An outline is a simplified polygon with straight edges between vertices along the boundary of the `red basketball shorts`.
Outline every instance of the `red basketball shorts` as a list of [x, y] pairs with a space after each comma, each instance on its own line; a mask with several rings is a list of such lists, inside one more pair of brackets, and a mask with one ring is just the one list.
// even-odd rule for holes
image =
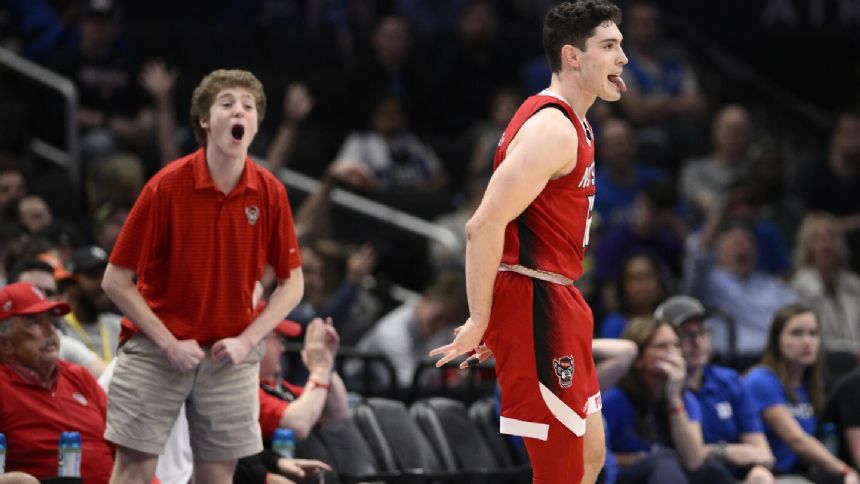
[[586, 428], [586, 416], [602, 409], [599, 384], [592, 354], [593, 315], [578, 289], [532, 278], [512, 272], [499, 272], [496, 277], [490, 322], [484, 336], [484, 343], [492, 350], [496, 360], [496, 370], [501, 389], [501, 416], [500, 429], [502, 433], [547, 440], [550, 424], [556, 419], [578, 437], [584, 436]]

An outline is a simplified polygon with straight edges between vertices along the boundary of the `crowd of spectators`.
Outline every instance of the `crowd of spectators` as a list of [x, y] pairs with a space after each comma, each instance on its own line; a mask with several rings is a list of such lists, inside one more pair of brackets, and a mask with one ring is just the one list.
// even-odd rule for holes
[[[32, 148], [35, 137], [59, 143], [62, 126], [59, 104], [14, 76], [0, 76], [0, 114], [9, 126], [0, 133], [0, 325], [0, 429], [10, 441], [7, 468], [46, 478], [57, 468], [44, 469], [45, 455], [20, 458], [21, 410], [53, 385], [63, 385], [58, 412], [87, 418], [86, 429], [104, 427], [104, 394], [94, 385], [117, 353], [120, 314], [101, 290], [100, 281], [115, 239], [145, 181], [171, 160], [195, 148], [188, 117], [188, 94], [203, 74], [220, 67], [247, 67], [262, 79], [271, 105], [250, 154], [289, 185], [287, 168], [321, 180], [319, 191], [307, 194], [290, 188], [304, 275], [304, 298], [283, 326], [267, 337], [261, 388], [268, 404], [259, 417], [267, 441], [274, 426], [294, 427], [300, 439], [319, 421], [348, 418], [347, 395], [360, 371], [331, 372], [340, 346], [383, 354], [395, 369], [390, 387], [408, 388], [428, 349], [445, 340], [466, 313], [463, 280], [464, 225], [482, 196], [498, 137], [520, 101], [549, 83], [538, 40], [541, 16], [550, 2], [471, 0], [441, 2], [277, 0], [202, 2], [91, 0], [0, 0], [0, 44], [72, 81], [78, 88], [79, 173], [72, 173]], [[604, 396], [608, 448], [616, 455], [620, 482], [715, 482], [719, 478], [766, 482], [784, 473], [821, 482], [858, 482], [860, 425], [847, 402], [857, 398], [860, 324], [860, 109], [833, 113], [831, 132], [819, 134], [825, 150], [808, 160], [795, 158], [758, 113], [769, 108], [711, 94], [699, 80], [699, 66], [664, 27], [658, 2], [623, 1], [627, 91], [616, 107], [598, 101], [590, 121], [596, 132], [596, 211], [581, 289], [594, 310], [596, 337], [631, 339], [639, 349], [630, 371]], [[460, 246], [444, 248], [333, 204], [331, 197], [339, 187], [453, 230]], [[269, 472], [286, 476], [325, 471], [325, 463], [280, 461], [267, 454], [241, 468], [248, 483]], [[111, 452], [99, 433], [86, 434], [85, 479], [100, 483]], [[52, 432], [78, 426], [72, 415], [32, 415], [44, 419], [29, 442], [42, 453], [57, 441]], [[837, 425], [840, 448], [830, 451], [816, 441], [826, 423]], [[305, 352], [282, 354], [281, 338], [303, 343]], [[824, 363], [848, 355], [845, 377]], [[60, 361], [46, 361], [40, 351], [58, 345]], [[679, 293], [696, 298], [668, 310]], [[262, 282], [264, 299], [272, 291], [274, 275]], [[309, 382], [325, 380], [327, 399]]]

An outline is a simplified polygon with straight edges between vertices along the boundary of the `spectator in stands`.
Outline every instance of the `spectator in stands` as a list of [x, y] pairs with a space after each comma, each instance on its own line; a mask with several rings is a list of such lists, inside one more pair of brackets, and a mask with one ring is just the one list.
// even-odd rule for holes
[[260, 424], [264, 442], [270, 443], [276, 427], [285, 427], [293, 430], [297, 440], [304, 440], [318, 423], [350, 418], [346, 389], [340, 377], [334, 369], [335, 358], [339, 345], [339, 337], [330, 318], [316, 318], [306, 327], [302, 360], [310, 375], [303, 388], [282, 379], [281, 357], [284, 352], [282, 337], [299, 337], [302, 332], [302, 325], [288, 320], [283, 322], [265, 338], [265, 353], [260, 363]]
[[266, 450], [259, 454], [240, 459], [234, 478], [234, 483], [266, 483], [277, 482], [278, 475], [284, 475], [294, 478], [302, 477], [312, 478], [324, 470], [331, 470], [329, 466], [319, 461], [281, 458], [270, 449], [272, 437], [276, 428], [280, 427], [292, 429], [297, 440], [304, 440], [317, 424], [350, 418], [346, 388], [334, 368], [335, 358], [339, 344], [339, 338], [330, 318], [325, 319], [316, 318], [306, 328], [302, 359], [311, 376], [303, 388], [282, 379], [281, 357], [284, 351], [282, 337], [299, 337], [302, 332], [302, 325], [286, 319], [264, 338], [265, 353], [260, 362], [260, 425]]
[[29, 283], [19, 282], [0, 289], [0, 430], [7, 438], [6, 470], [27, 472], [40, 479], [53, 478], [57, 472], [57, 443], [61, 431], [80, 431], [84, 451], [82, 455], [81, 473], [86, 483], [107, 483], [113, 463], [113, 448], [101, 437], [105, 427], [106, 398], [96, 381], [84, 368], [59, 360], [59, 339], [52, 323], [52, 317], [67, 313], [70, 309], [66, 303], [48, 301]]
[[846, 242], [838, 219], [830, 214], [820, 212], [807, 215], [801, 226], [794, 255], [795, 272], [790, 283], [803, 302], [814, 310], [820, 324], [822, 345], [825, 350], [860, 351], [860, 277], [848, 267], [849, 254]]
[[603, 412], [608, 428], [608, 446], [615, 454], [619, 469], [618, 482], [627, 483], [668, 482], [717, 483], [729, 483], [734, 482], [725, 466], [706, 459], [709, 453], [703, 441], [701, 426], [701, 409], [694, 395], [684, 389], [686, 372], [677, 329], [669, 323], [651, 318], [637, 318], [630, 322], [622, 337], [635, 342], [639, 351], [631, 369], [622, 379], [618, 387], [607, 390], [603, 396]]
[[[365, 304], [375, 305], [366, 300], [367, 296], [362, 286], [365, 280], [374, 270], [376, 263], [376, 255], [372, 246], [366, 245], [346, 254], [343, 272], [337, 271], [334, 251], [339, 251], [339, 244], [319, 241], [315, 244], [309, 243], [300, 243], [300, 250], [304, 280], [304, 295], [302, 300], [287, 317], [305, 326], [316, 317], [331, 318], [336, 321], [340, 332], [350, 334], [350, 344], [354, 343], [371, 322], [365, 321], [355, 313], [359, 308], [372, 309]], [[378, 315], [378, 311], [372, 311], [373, 315]]]
[[[713, 210], [701, 232], [691, 235], [687, 241], [687, 258], [685, 262], [684, 292], [697, 298], [706, 305], [732, 320], [737, 332], [737, 341], [731, 342], [726, 334], [715, 334], [714, 340], [716, 352], [726, 356], [734, 343], [741, 358], [756, 359], [765, 346], [769, 322], [778, 308], [796, 300], [796, 295], [781, 279], [756, 269], [759, 250], [753, 227], [745, 220], [725, 219], [723, 206], [729, 206], [733, 203], [729, 198]], [[712, 329], [725, 330], [725, 324]]]
[[619, 272], [620, 264], [633, 254], [644, 253], [652, 255], [665, 266], [673, 277], [678, 277], [681, 272], [684, 250], [684, 241], [687, 229], [677, 212], [677, 200], [674, 187], [667, 181], [656, 180], [650, 183], [635, 197], [628, 220], [605, 229], [595, 249], [596, 259], [596, 274], [599, 281], [604, 283], [616, 277]]
[[447, 185], [447, 176], [441, 163], [436, 154], [415, 135], [408, 130], [401, 102], [398, 98], [390, 96], [381, 99], [375, 106], [372, 118], [372, 127], [370, 131], [351, 133], [344, 142], [334, 162], [335, 166], [352, 168], [352, 175], [340, 177], [341, 181], [369, 193], [409, 193], [410, 198], [422, 193], [427, 194], [444, 189]]
[[623, 221], [633, 205], [635, 197], [653, 180], [668, 180], [668, 174], [661, 170], [640, 162], [637, 158], [637, 147], [632, 128], [626, 121], [620, 118], [609, 118], [602, 123], [599, 131], [600, 141], [597, 145], [596, 189], [600, 195], [595, 201], [595, 209], [608, 225]]
[[522, 96], [517, 88], [513, 86], [503, 86], [496, 91], [493, 97], [489, 114], [486, 120], [476, 122], [472, 128], [472, 136], [474, 140], [468, 167], [468, 180], [473, 180], [477, 177], [487, 177], [491, 174], [495, 151], [508, 121], [512, 118], [522, 100]]
[[711, 330], [706, 322], [707, 313], [703, 305], [697, 299], [683, 295], [676, 295], [669, 298], [658, 306], [653, 318], [671, 323], [678, 329], [682, 350], [687, 368], [686, 387], [698, 400], [702, 413], [701, 427], [703, 438], [710, 455], [730, 466], [736, 476], [745, 476], [746, 483], [774, 483], [774, 478], [769, 468], [775, 463], [766, 439], [760, 416], [749, 404], [749, 396], [740, 376], [735, 370], [710, 363], [711, 355]]
[[714, 117], [711, 136], [713, 151], [704, 157], [692, 158], [684, 160], [679, 179], [680, 189], [683, 198], [694, 212], [695, 219], [700, 220], [707, 215], [712, 208], [733, 182], [747, 174], [749, 169], [748, 154], [751, 138], [751, 125], [750, 116], [746, 108], [736, 104], [730, 104], [721, 108]]
[[168, 69], [165, 63], [162, 59], [148, 61], [141, 70], [140, 83], [153, 100], [155, 107], [155, 131], [160, 154], [160, 162], [158, 166], [163, 166], [180, 156], [178, 139], [180, 134], [175, 118], [174, 105], [174, 94], [176, 82], [179, 74], [177, 67]]
[[407, 301], [384, 316], [357, 343], [357, 348], [369, 352], [382, 352], [394, 366], [399, 386], [403, 388], [411, 387], [415, 371], [422, 361], [428, 361], [426, 356], [430, 350], [448, 342], [454, 329], [460, 321], [465, 320], [467, 310], [464, 277], [458, 272], [444, 272], [435, 278], [419, 299]]
[[772, 140], [766, 138], [757, 141], [750, 150], [750, 159], [751, 163], [748, 182], [750, 186], [754, 187], [754, 197], [759, 208], [759, 218], [774, 224], [778, 229], [783, 241], [789, 244], [793, 244], [799, 227], [805, 211], [801, 198], [791, 189], [786, 174], [786, 161], [782, 149]]
[[860, 366], [837, 381], [828, 395], [822, 422], [834, 424], [839, 443], [837, 456], [843, 461], [851, 464], [855, 470], [860, 469], [860, 411]]
[[733, 220], [746, 225], [750, 227], [754, 234], [758, 248], [756, 262], [756, 268], [764, 272], [782, 277], [787, 276], [791, 268], [791, 264], [788, 244], [782, 237], [779, 229], [775, 224], [761, 217], [761, 201], [758, 194], [760, 188], [745, 180], [738, 180], [731, 184], [708, 213], [708, 217], [720, 217], [724, 220]]
[[[806, 474], [813, 482], [824, 483], [835, 482], [853, 484], [860, 482], [860, 477], [850, 466], [832, 454], [815, 436], [818, 417], [823, 412], [825, 400], [823, 381], [820, 329], [816, 316], [809, 307], [798, 304], [791, 304], [781, 308], [774, 315], [761, 363], [746, 374], [744, 382], [756, 411], [760, 413], [765, 426], [765, 433], [776, 460], [774, 471], [778, 474]], [[809, 472], [810, 465], [817, 467], [817, 472]]]
[[860, 111], [847, 111], [838, 116], [834, 126], [827, 160], [809, 164], [799, 171], [796, 181], [796, 189], [801, 196], [808, 210], [829, 212], [837, 216], [847, 238], [852, 257], [852, 266], [856, 272], [860, 267], [860, 199], [857, 195], [860, 191]]
[[[32, 284], [35, 288], [39, 289], [48, 301], [58, 301], [60, 295], [58, 291], [57, 282], [54, 276], [54, 268], [46, 262], [36, 259], [21, 259], [15, 263], [9, 275], [9, 283], [24, 282]], [[97, 379], [105, 369], [107, 364], [101, 357], [89, 349], [79, 340], [58, 331], [60, 341], [59, 358], [63, 360], [86, 368]], [[55, 321], [55, 327], [60, 325]]]
[[706, 99], [699, 86], [695, 72], [687, 62], [683, 53], [677, 45], [671, 45], [663, 36], [660, 10], [655, 2], [637, 1], [630, 3], [624, 14], [625, 44], [629, 61], [622, 76], [628, 89], [619, 103], [622, 112], [638, 128], [640, 140], [646, 145], [653, 145], [664, 158], [651, 160], [674, 172], [676, 160], [692, 152], [700, 137], [701, 121], [706, 111]]
[[85, 184], [88, 206], [93, 210], [107, 203], [115, 205], [132, 206], [137, 198], [145, 182], [144, 166], [140, 158], [132, 153], [115, 152], [91, 161], [87, 169]]
[[428, 56], [416, 54], [410, 26], [404, 18], [397, 15], [387, 15], [379, 19], [370, 35], [370, 51], [363, 55], [359, 54], [350, 75], [351, 98], [358, 106], [354, 110], [350, 125], [359, 126], [372, 116], [377, 107], [373, 103], [380, 99], [394, 97], [402, 100], [404, 109], [410, 119], [421, 120], [428, 98], [431, 93], [428, 81], [431, 73], [425, 60]]
[[64, 295], [72, 310], [63, 318], [61, 326], [64, 333], [80, 341], [105, 361], [109, 363], [115, 355], [118, 348], [121, 327], [119, 315], [114, 312], [111, 302], [101, 287], [101, 283], [108, 261], [107, 253], [99, 247], [90, 246], [77, 249], [74, 253], [68, 268], [72, 271], [71, 284], [67, 284]]
[[455, 29], [448, 37], [449, 41], [438, 46], [440, 55], [435, 75], [438, 87], [432, 94], [436, 103], [444, 103], [445, 109], [435, 109], [427, 113], [430, 118], [437, 121], [435, 128], [448, 132], [466, 130], [478, 119], [490, 110], [494, 91], [492, 87], [515, 83], [517, 79], [517, 57], [511, 54], [515, 47], [508, 44], [507, 39], [499, 25], [496, 3], [488, 0], [470, 0], [462, 9]]
[[5, 168], [0, 171], [0, 211], [4, 210], [8, 206], [13, 202], [22, 198], [28, 194], [27, 185], [23, 174], [18, 168]]
[[120, 147], [141, 151], [151, 139], [154, 122], [152, 110], [145, 106], [143, 93], [138, 84], [138, 68], [122, 33], [119, 8], [115, 0], [86, 0], [80, 27], [80, 45], [58, 52], [48, 62], [48, 66], [74, 82], [78, 89], [80, 98], [79, 123], [83, 137], [81, 141], [81, 156], [85, 162], [110, 153]]
[[276, 131], [274, 138], [268, 147], [265, 159], [269, 170], [278, 177], [281, 167], [289, 166], [289, 159], [292, 153], [297, 129], [299, 124], [308, 116], [316, 103], [307, 86], [301, 83], [291, 83], [287, 88], [284, 97], [284, 108], [283, 117]]
[[616, 310], [607, 315], [601, 322], [598, 334], [600, 338], [619, 338], [630, 320], [639, 317], [650, 316], [659, 303], [666, 297], [668, 293], [666, 270], [654, 257], [646, 254], [634, 254], [626, 259], [621, 265], [618, 277], [611, 286], [615, 295], [612, 305]]
[[96, 245], [101, 248], [107, 253], [111, 252], [124, 223], [128, 216], [130, 211], [130, 206], [116, 205], [108, 203], [97, 208], [94, 214], [94, 233]]
[[35, 234], [49, 226], [53, 220], [52, 211], [43, 198], [37, 195], [28, 195], [18, 200], [17, 207], [17, 215], [18, 221], [25, 230], [31, 234]]

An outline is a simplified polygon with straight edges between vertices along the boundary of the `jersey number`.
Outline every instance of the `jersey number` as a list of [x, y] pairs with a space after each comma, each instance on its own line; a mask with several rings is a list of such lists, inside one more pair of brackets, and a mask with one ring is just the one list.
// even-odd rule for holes
[[588, 205], [589, 205], [585, 223], [583, 238], [583, 249], [587, 247], [589, 243], [590, 228], [592, 221], [592, 215], [594, 203], [595, 195], [590, 195], [592, 196], [588, 196]]

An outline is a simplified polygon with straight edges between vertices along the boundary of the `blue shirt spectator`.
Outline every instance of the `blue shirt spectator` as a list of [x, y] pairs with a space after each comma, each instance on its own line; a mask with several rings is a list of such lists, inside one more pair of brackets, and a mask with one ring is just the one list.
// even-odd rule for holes
[[[608, 429], [607, 447], [612, 451], [629, 453], [636, 452], [649, 452], [657, 446], [672, 446], [669, 435], [659, 437], [655, 440], [642, 436], [636, 428], [636, 413], [634, 405], [629, 396], [622, 390], [618, 388], [611, 388], [603, 394], [603, 413]], [[688, 391], [685, 391], [683, 397], [687, 415], [691, 421], [700, 422], [702, 418], [700, 406], [694, 395]], [[657, 422], [653, 420], [651, 427], [657, 429]]]
[[705, 443], [715, 443], [719, 442], [736, 443], [740, 441], [740, 436], [745, 433], [758, 433], [763, 432], [763, 426], [759, 414], [753, 406], [749, 405], [750, 398], [739, 374], [733, 369], [710, 364], [703, 369], [702, 384], [698, 391], [693, 393], [700, 404], [702, 415], [702, 432]]
[[634, 168], [633, 182], [626, 186], [613, 181], [599, 165], [596, 171], [595, 185], [599, 195], [595, 200], [595, 209], [604, 221], [608, 223], [614, 223], [623, 218], [625, 210], [631, 207], [636, 195], [650, 182], [656, 180], [666, 180], [668, 176], [665, 171], [645, 164], [637, 164]]
[[[751, 370], [746, 376], [744, 384], [750, 396], [753, 408], [759, 413], [774, 405], [785, 405], [789, 410], [803, 430], [808, 434], [815, 435], [817, 420], [809, 394], [802, 384], [793, 389], [799, 402], [793, 404], [789, 399], [777, 375], [771, 369], [758, 367]], [[775, 470], [784, 473], [797, 472], [798, 462], [798, 457], [789, 447], [787, 443], [780, 439], [772, 429], [766, 427], [765, 434], [772, 451], [776, 459]]]

